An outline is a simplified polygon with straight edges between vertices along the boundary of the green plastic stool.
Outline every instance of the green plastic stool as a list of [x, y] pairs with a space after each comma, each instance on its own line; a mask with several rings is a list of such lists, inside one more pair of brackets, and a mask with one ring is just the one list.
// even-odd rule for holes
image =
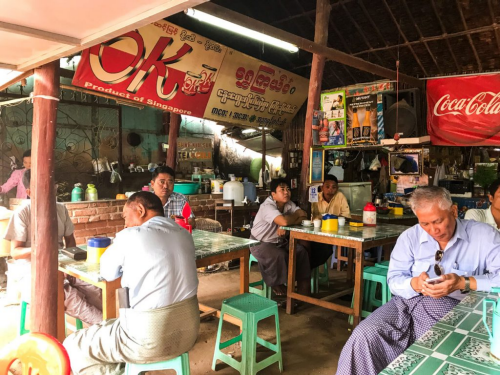
[[[27, 333], [30, 333], [30, 330], [26, 329], [26, 314], [28, 303], [22, 300], [21, 305], [21, 313], [20, 320], [19, 335], [21, 336]], [[75, 322], [76, 330], [79, 330], [83, 328], [82, 320], [75, 318]], [[65, 321], [65, 327], [66, 325], [66, 319]]]
[[[278, 312], [278, 308], [276, 302], [254, 294], [247, 293], [235, 296], [223, 301], [212, 366], [212, 370], [216, 370], [217, 359], [238, 370], [241, 375], [254, 375], [259, 371], [277, 362], [281, 373], [283, 369], [280, 336]], [[276, 336], [276, 344], [273, 344], [257, 336], [257, 328], [258, 322], [271, 316], [275, 316]], [[239, 335], [224, 342], [221, 342], [221, 336], [223, 323], [223, 319], [226, 314], [238, 319], [242, 322], [241, 331]], [[239, 342], [241, 342], [241, 346], [242, 358], [240, 362], [221, 351], [221, 350]], [[275, 352], [272, 355], [256, 363], [256, 347], [257, 343]]]
[[144, 364], [133, 364], [127, 363], [125, 370], [125, 375], [138, 375], [143, 372], [149, 371], [166, 370], [170, 369], [176, 371], [177, 375], [190, 375], [189, 357], [187, 352], [180, 356], [166, 361]]
[[389, 267], [389, 265], [390, 261], [388, 260], [386, 261], [380, 262], [375, 264], [375, 267], [385, 268], [388, 269]]
[[[329, 285], [329, 284], [328, 262], [327, 262], [322, 266], [320, 266], [316, 268], [311, 271], [311, 292], [314, 293], [318, 293], [319, 291], [319, 285], [324, 285], [329, 286]], [[319, 273], [321, 268], [323, 268], [323, 273]]]
[[[363, 308], [360, 315], [364, 318], [370, 315], [374, 306], [379, 307], [388, 302], [392, 296], [387, 283], [387, 278], [388, 268], [380, 267], [372, 266], [374, 267], [365, 267], [363, 273], [364, 287], [363, 304]], [[380, 284], [382, 293], [381, 294], [381, 300], [376, 299], [376, 290], [377, 284]], [[353, 317], [351, 314], [348, 321], [352, 325], [353, 323]], [[354, 305], [354, 293], [351, 306], [352, 308]]]
[[[263, 279], [259, 281], [249, 283], [249, 292], [255, 294], [259, 295], [263, 297], [271, 299], [272, 295], [272, 289], [266, 285]], [[249, 272], [250, 274], [252, 262], [253, 263], [258, 263], [258, 260], [251, 254], [250, 253], [249, 262]]]

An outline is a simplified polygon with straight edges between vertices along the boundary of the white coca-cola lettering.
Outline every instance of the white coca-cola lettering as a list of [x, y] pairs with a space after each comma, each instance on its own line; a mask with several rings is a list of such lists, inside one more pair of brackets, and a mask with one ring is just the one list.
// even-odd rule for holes
[[481, 115], [479, 114], [494, 115], [500, 113], [500, 92], [496, 93], [492, 92], [481, 92], [470, 98], [454, 99], [450, 100], [450, 95], [447, 94], [438, 99], [434, 106], [433, 112], [435, 116], [454, 115]]

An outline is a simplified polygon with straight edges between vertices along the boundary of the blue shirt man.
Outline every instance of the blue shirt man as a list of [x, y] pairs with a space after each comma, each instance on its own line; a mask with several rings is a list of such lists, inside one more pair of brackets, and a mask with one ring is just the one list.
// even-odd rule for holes
[[[394, 296], [388, 303], [376, 310], [356, 328], [344, 347], [339, 360], [337, 374], [377, 374], [402, 353], [456, 305], [469, 290], [489, 291], [492, 286], [500, 286], [500, 233], [486, 224], [457, 219], [457, 207], [453, 205], [448, 191], [439, 187], [423, 187], [414, 191], [410, 203], [420, 223], [401, 234], [392, 253], [388, 274], [388, 284]], [[428, 279], [438, 277], [438, 283], [429, 283]]]

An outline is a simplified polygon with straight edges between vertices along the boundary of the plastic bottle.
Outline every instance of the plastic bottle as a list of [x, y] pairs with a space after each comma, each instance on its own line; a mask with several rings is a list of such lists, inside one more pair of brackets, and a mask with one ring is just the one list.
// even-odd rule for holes
[[83, 201], [84, 196], [84, 192], [81, 184], [79, 183], [78, 183], [74, 185], [74, 188], [71, 193], [71, 202], [74, 202]]
[[234, 206], [242, 206], [244, 205], [243, 201], [244, 197], [244, 185], [240, 182], [235, 180], [235, 177], [231, 177], [231, 181], [228, 182], [223, 185], [223, 200], [229, 199], [227, 200], [234, 199]]
[[87, 187], [85, 194], [85, 200], [88, 201], [97, 201], [98, 199], [98, 194], [97, 189], [96, 189], [94, 184], [88, 184]]
[[376, 222], [377, 216], [376, 208], [373, 204], [372, 202], [368, 202], [365, 206], [363, 210], [363, 224], [367, 226], [376, 226]]
[[250, 182], [248, 182], [248, 178], [246, 177], [245, 176], [243, 184], [244, 188], [244, 196], [246, 196], [249, 202], [255, 202], [256, 198], [256, 187], [254, 183]]

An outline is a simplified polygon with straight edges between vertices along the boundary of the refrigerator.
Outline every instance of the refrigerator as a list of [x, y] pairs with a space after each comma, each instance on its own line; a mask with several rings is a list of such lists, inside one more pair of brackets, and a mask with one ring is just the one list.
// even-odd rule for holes
[[347, 183], [343, 182], [338, 184], [340, 191], [344, 194], [347, 199], [349, 206], [351, 212], [357, 210], [363, 210], [363, 209], [367, 202], [371, 202], [372, 200], [371, 182], [361, 182]]

